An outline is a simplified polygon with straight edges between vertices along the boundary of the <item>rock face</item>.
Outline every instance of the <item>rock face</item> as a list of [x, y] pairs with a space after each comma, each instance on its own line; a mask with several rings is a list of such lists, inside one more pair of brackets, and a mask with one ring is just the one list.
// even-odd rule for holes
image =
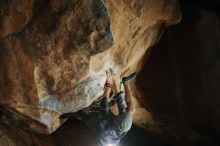
[[16, 144], [4, 133], [0, 130], [0, 145], [5, 146], [16, 146]]
[[[17, 114], [23, 118], [29, 120], [29, 127], [43, 133], [50, 133], [59, 127], [62, 122], [59, 117], [65, 113], [75, 112], [83, 108], [88, 106], [100, 96], [101, 96], [105, 79], [105, 69], [111, 68], [120, 76], [126, 75], [134, 71], [140, 71], [149, 53], [149, 49], [159, 40], [165, 28], [180, 21], [181, 14], [177, 0], [168, 0], [166, 1], [156, 0], [72, 0], [19, 0], [15, 1], [1, 1], [0, 6], [0, 103], [12, 112]], [[145, 109], [139, 109], [145, 113], [147, 113]], [[136, 121], [144, 120], [139, 117]]]
[[220, 112], [219, 108], [220, 104], [219, 99], [220, 93], [219, 86], [220, 80], [219, 76], [220, 66], [219, 50], [220, 46], [220, 25], [219, 16], [215, 12], [208, 10], [195, 8], [191, 8], [184, 9], [182, 22], [171, 28], [164, 34], [159, 43], [154, 49], [148, 61], [143, 68], [139, 75], [138, 84], [143, 92], [145, 97], [146, 102], [145, 106], [152, 114], [153, 118], [162, 132], [169, 135], [180, 138], [187, 137], [194, 140], [199, 138], [198, 134], [209, 136], [220, 136]]

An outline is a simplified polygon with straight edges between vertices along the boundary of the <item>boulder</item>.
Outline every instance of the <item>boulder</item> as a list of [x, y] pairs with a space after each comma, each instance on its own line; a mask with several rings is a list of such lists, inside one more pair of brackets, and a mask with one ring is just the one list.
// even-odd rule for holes
[[[17, 1], [2, 1], [0, 5], [0, 64], [0, 103], [10, 111], [27, 120], [30, 128], [42, 133], [50, 133], [57, 129], [63, 122], [60, 118], [62, 114], [75, 112], [90, 105], [102, 95], [104, 83], [106, 78], [105, 74], [105, 70], [111, 68], [118, 74], [118, 78], [129, 74], [134, 71], [140, 71], [148, 56], [151, 48], [158, 42], [165, 29], [169, 26], [178, 23], [181, 19], [181, 13], [178, 0], [169, 0], [165, 1], [157, 0], [69, 0], [51, 0], [47, 1], [37, 0], [22, 0]], [[143, 122], [150, 118], [146, 109], [139, 107], [140, 111], [146, 114], [149, 118], [143, 118], [146, 116], [136, 116], [136, 121]]]

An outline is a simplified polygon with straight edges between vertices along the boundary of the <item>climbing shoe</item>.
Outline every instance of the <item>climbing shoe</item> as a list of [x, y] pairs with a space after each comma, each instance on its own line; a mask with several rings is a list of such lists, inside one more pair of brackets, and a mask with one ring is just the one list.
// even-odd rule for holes
[[121, 84], [122, 83], [124, 83], [126, 81], [130, 82], [131, 81], [132, 81], [136, 79], [137, 73], [135, 72], [131, 74], [127, 77], [123, 77], [122, 80]]

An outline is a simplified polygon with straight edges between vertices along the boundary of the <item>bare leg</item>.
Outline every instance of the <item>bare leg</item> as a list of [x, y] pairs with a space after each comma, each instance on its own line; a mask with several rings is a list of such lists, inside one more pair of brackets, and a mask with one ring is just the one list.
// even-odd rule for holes
[[[109, 109], [108, 105], [109, 97], [111, 91], [111, 87], [109, 87], [105, 85], [103, 96], [101, 100], [100, 108], [99, 113], [99, 121], [100, 127], [105, 127], [106, 122], [107, 123], [109, 116]], [[106, 72], [107, 76], [106, 83], [110, 84], [108, 85], [111, 86], [113, 82], [113, 76], [109, 73]]]
[[121, 92], [120, 87], [120, 83], [116, 81], [118, 80], [114, 77], [113, 83], [115, 91], [115, 94], [119, 94], [117, 93]]
[[115, 94], [118, 94], [120, 91], [120, 85], [118, 81], [117, 83], [117, 78], [115, 73], [114, 73], [112, 69], [110, 69], [110, 71], [113, 77], [113, 81], [112, 79], [113, 83], [113, 85], [115, 90]]
[[125, 95], [125, 99], [127, 106], [127, 112], [129, 113], [133, 113], [135, 108], [132, 97], [133, 97], [130, 90], [130, 86], [128, 81], [126, 81], [122, 84], [124, 84]]
[[120, 89], [120, 82], [118, 81], [117, 80], [115, 76], [114, 77], [113, 83], [115, 91], [115, 96], [113, 97], [117, 104], [118, 110], [120, 115], [121, 114], [125, 112], [126, 112], [126, 106], [124, 102], [124, 98], [122, 97], [122, 93], [123, 93]]
[[111, 90], [111, 88], [109, 87], [105, 87], [104, 90], [103, 97], [108, 97], [109, 98]]

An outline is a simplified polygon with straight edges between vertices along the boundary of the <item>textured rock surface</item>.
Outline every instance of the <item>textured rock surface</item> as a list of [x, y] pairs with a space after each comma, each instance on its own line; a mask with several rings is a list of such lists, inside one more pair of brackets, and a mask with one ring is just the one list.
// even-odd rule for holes
[[[34, 129], [40, 132], [49, 133], [59, 127], [61, 123], [59, 116], [65, 113], [74, 112], [88, 106], [102, 94], [103, 85], [105, 80], [105, 69], [112, 68], [121, 76], [131, 73], [133, 71], [139, 71], [149, 53], [149, 49], [159, 40], [165, 28], [180, 21], [181, 17], [178, 1], [174, 0], [163, 1], [159, 0], [105, 0], [105, 7], [101, 0], [53, 0], [48, 1], [38, 0], [20, 0], [16, 1], [1, 1], [0, 4], [0, 62], [0, 100], [2, 104], [12, 111], [25, 119], [29, 119], [29, 126]], [[139, 110], [145, 110], [143, 113], [149, 114], [144, 108]], [[144, 122], [139, 118], [139, 123]]]
[[0, 130], [0, 145], [3, 146], [16, 146], [16, 144], [4, 133]]
[[0, 4], [0, 38], [4, 38], [11, 34], [13, 34], [17, 33], [23, 29], [31, 20], [35, 11], [38, 10], [40, 5], [38, 3], [41, 1], [37, 0], [20, 0], [16, 1], [1, 1]]
[[163, 36], [159, 44], [154, 49], [148, 61], [139, 75], [138, 83], [144, 93], [146, 101], [145, 107], [151, 112], [157, 126], [160, 127], [161, 132], [179, 138], [187, 137], [192, 140], [197, 140], [201, 138], [198, 134], [215, 137], [219, 137], [220, 133], [220, 109], [219, 111], [220, 104], [219, 100], [220, 92], [219, 88], [220, 78], [220, 63], [219, 53], [220, 43], [220, 25], [219, 16], [214, 12], [208, 10], [192, 8], [189, 8], [184, 11], [182, 22], [168, 30]]

